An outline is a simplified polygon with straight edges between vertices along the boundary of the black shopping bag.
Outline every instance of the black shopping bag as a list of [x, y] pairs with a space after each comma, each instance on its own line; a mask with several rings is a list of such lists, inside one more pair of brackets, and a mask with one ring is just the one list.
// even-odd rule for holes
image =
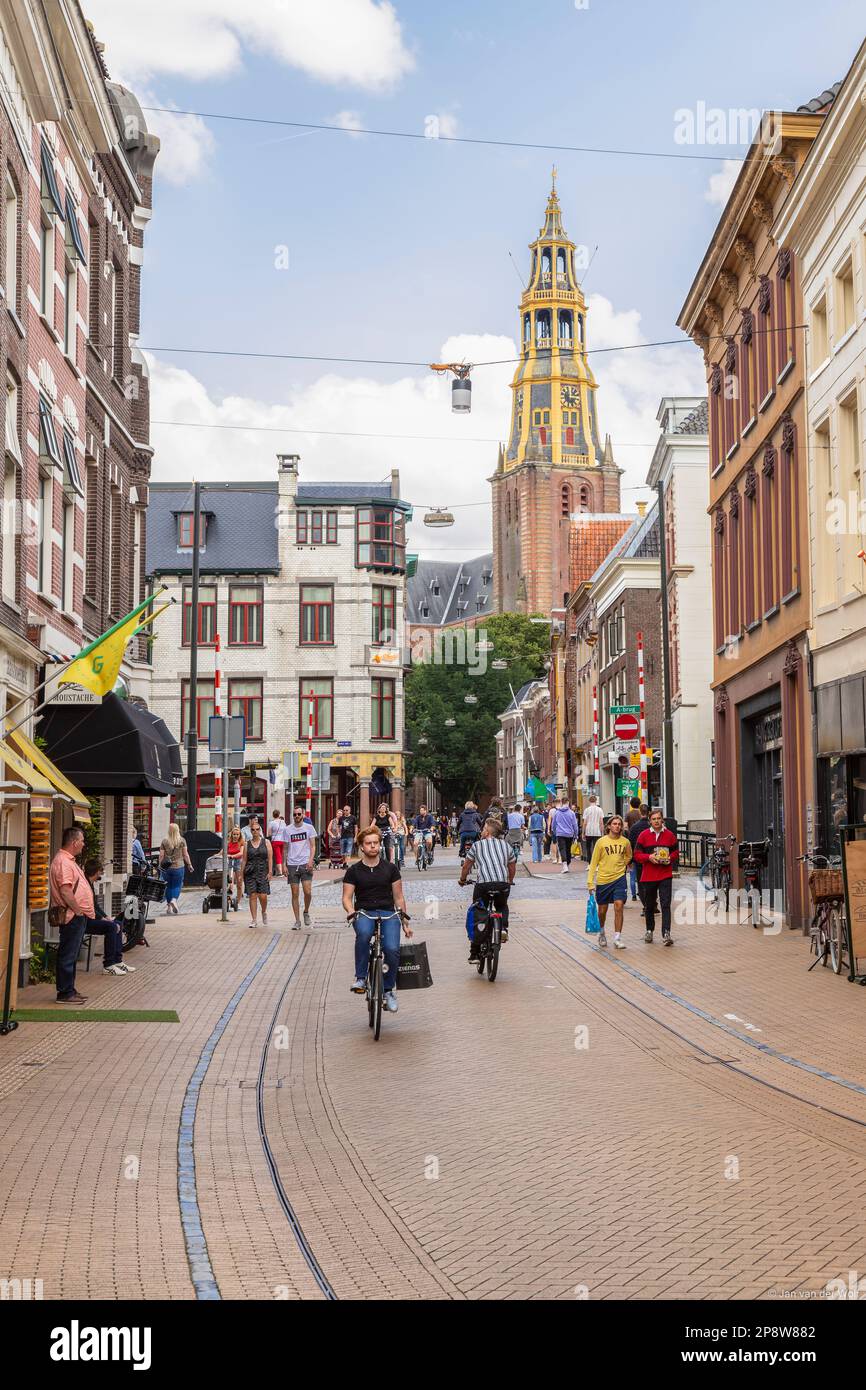
[[425, 940], [401, 944], [397, 981], [397, 989], [418, 989], [430, 987], [433, 983]]

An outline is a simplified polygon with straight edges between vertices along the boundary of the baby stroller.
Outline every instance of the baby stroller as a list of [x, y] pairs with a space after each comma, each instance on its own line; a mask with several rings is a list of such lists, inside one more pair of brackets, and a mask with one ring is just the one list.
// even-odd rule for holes
[[[222, 908], [223, 870], [223, 859], [221, 850], [207, 858], [205, 865], [205, 882], [209, 891], [203, 899], [203, 912], [208, 913], [211, 908]], [[228, 858], [227, 905], [229, 910], [239, 911], [239, 900], [235, 868], [232, 857]]]
[[332, 869], [344, 869], [348, 866], [346, 859], [342, 852], [340, 836], [328, 836], [328, 867]]

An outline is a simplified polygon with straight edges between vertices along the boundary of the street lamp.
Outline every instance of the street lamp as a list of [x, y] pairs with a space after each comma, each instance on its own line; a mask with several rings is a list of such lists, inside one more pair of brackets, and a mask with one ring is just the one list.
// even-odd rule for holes
[[468, 693], [464, 698], [464, 702], [468, 705], [473, 705], [478, 703], [478, 697], [471, 693]]
[[449, 718], [444, 721], [445, 727], [451, 728], [456, 726], [456, 722], [453, 718]]
[[428, 744], [428, 740], [426, 736], [420, 736], [417, 741], [419, 746], [425, 746]]
[[491, 664], [491, 669], [498, 670], [504, 670], [508, 668], [508, 664], [506, 660], [502, 659], [496, 659]]

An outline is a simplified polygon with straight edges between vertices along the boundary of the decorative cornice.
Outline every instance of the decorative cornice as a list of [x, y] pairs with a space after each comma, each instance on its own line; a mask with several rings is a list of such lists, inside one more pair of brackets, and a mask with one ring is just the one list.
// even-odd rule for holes
[[739, 284], [737, 276], [731, 270], [723, 269], [719, 274], [717, 283], [724, 294], [731, 299], [736, 300], [739, 290]]
[[710, 340], [708, 334], [702, 330], [695, 330], [692, 335], [693, 340], [703, 354], [706, 365], [708, 361], [709, 345]]
[[711, 328], [717, 328], [721, 327], [723, 320], [722, 310], [719, 304], [714, 299], [708, 299], [704, 307], [704, 317]]
[[738, 258], [745, 262], [751, 276], [754, 277], [755, 269], [755, 255], [754, 244], [750, 239], [743, 235], [739, 235], [734, 242], [734, 251]]
[[721, 394], [722, 384], [722, 373], [720, 363], [714, 363], [710, 375], [710, 390], [712, 394], [717, 395]]
[[768, 200], [760, 195], [758, 195], [753, 198], [750, 209], [757, 221], [762, 225], [769, 229], [772, 224], [773, 218], [773, 213], [772, 208]]
[[796, 170], [795, 161], [791, 158], [782, 155], [778, 155], [771, 159], [770, 164], [772, 169], [778, 176], [782, 178], [789, 187], [793, 184]]

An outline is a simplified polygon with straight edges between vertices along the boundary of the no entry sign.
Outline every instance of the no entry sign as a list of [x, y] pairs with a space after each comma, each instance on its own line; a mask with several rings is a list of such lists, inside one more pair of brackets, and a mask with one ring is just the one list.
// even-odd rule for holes
[[616, 716], [613, 727], [615, 737], [620, 740], [632, 740], [638, 738], [640, 730], [639, 719], [633, 714], [622, 713]]

